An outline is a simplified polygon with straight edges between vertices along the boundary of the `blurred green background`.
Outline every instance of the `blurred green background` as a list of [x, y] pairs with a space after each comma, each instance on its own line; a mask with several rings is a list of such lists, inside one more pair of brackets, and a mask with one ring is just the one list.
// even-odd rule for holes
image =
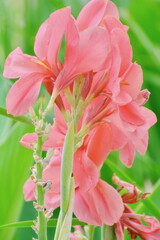
[[[21, 220], [29, 220], [35, 218], [35, 212], [31, 203], [24, 203], [22, 189], [25, 181], [29, 175], [29, 169], [32, 163], [32, 151], [24, 148], [18, 143], [22, 135], [27, 132], [32, 132], [32, 127], [23, 124], [2, 116], [0, 116], [0, 225]], [[134, 60], [143, 67], [144, 75], [144, 83], [143, 88], [146, 88], [152, 93], [147, 106], [155, 112], [159, 119], [160, 113], [160, 20], [160, 0], [114, 0], [119, 8], [122, 22], [130, 26], [129, 32], [134, 54]], [[0, 0], [0, 107], [5, 107], [5, 98], [8, 90], [13, 82], [3, 78], [2, 74], [4, 62], [7, 55], [19, 45], [26, 54], [33, 54], [33, 45], [35, 35], [40, 25], [51, 13], [57, 9], [68, 5], [72, 6], [72, 12], [75, 17], [87, 0]], [[149, 146], [146, 156], [140, 156], [137, 154], [133, 167], [129, 170], [118, 161], [118, 153], [111, 154], [109, 158], [112, 162], [105, 164], [102, 170], [102, 177], [111, 182], [111, 177], [114, 171], [125, 180], [129, 180], [138, 184], [143, 191], [152, 192], [154, 193], [143, 203], [133, 206], [138, 212], [156, 216], [160, 221], [160, 126], [159, 121], [150, 131], [150, 139]], [[21, 229], [9, 228], [7, 229], [0, 229], [0, 239], [7, 240], [27, 240], [31, 239], [35, 232], [28, 228]], [[53, 230], [49, 230], [49, 240], [53, 238]], [[95, 239], [99, 239], [99, 231], [97, 228]], [[131, 239], [127, 235], [125, 239]]]

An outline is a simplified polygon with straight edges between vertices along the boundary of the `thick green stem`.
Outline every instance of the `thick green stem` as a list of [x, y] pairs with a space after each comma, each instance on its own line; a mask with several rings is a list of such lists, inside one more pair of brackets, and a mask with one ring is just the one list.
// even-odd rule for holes
[[88, 230], [88, 240], [93, 240], [94, 238], [94, 234], [95, 226], [91, 225], [87, 226], [89, 227]]
[[111, 226], [103, 225], [101, 228], [101, 240], [115, 240], [115, 234], [114, 236], [113, 226]]
[[69, 233], [71, 228], [72, 218], [73, 207], [74, 189], [74, 180], [72, 176], [73, 163], [74, 153], [74, 121], [72, 121], [69, 126], [68, 129], [65, 139], [64, 144], [62, 155], [61, 176], [61, 197], [60, 212], [55, 235], [54, 240], [68, 240], [69, 238]]
[[61, 177], [61, 203], [62, 219], [62, 223], [63, 221], [68, 209], [70, 198], [71, 177], [72, 175], [73, 164], [74, 146], [74, 122], [72, 121], [68, 129], [68, 132], [67, 132], [64, 144], [62, 156]]
[[[38, 208], [37, 206], [38, 214], [38, 226], [37, 224], [38, 230], [38, 240], [47, 240], [47, 221], [45, 216], [44, 207], [44, 197], [45, 191], [44, 193], [43, 185], [38, 183], [37, 181], [36, 192], [37, 200]], [[36, 154], [40, 159], [42, 156], [42, 147], [43, 143], [42, 138], [40, 135], [38, 138], [36, 153]], [[43, 167], [41, 162], [37, 162], [36, 165], [36, 172], [37, 172], [36, 176], [37, 180], [41, 180], [42, 179]]]
[[72, 222], [73, 207], [74, 203], [74, 177], [71, 177], [70, 186], [70, 190], [69, 203], [67, 211], [64, 218], [60, 233], [59, 232], [59, 236], [58, 240], [69, 240], [70, 238], [70, 234]]

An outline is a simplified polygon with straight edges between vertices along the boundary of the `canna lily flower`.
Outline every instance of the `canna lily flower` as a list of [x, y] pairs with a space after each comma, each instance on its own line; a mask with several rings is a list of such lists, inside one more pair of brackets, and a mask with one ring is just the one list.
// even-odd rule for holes
[[[42, 82], [44, 84], [50, 94], [53, 94], [54, 98], [58, 97], [59, 92], [73, 82], [74, 79], [77, 75], [91, 71], [96, 72], [104, 69], [104, 62], [106, 59], [110, 50], [107, 33], [104, 27], [94, 26], [79, 32], [76, 26], [75, 19], [71, 16], [69, 7], [61, 9], [51, 14], [48, 20], [45, 21], [41, 26], [36, 36], [34, 48], [36, 55], [36, 57], [28, 55], [23, 53], [20, 48], [15, 49], [7, 58], [4, 69], [4, 77], [9, 78], [21, 78], [14, 83], [8, 94], [6, 102], [8, 114], [9, 113], [15, 116], [25, 114], [31, 106], [33, 106], [38, 96]], [[63, 37], [65, 37], [66, 45], [66, 51], [64, 63], [59, 60], [58, 55], [60, 50]]]
[[[80, 137], [81, 146], [83, 145], [92, 161], [99, 167], [103, 164], [104, 161], [111, 151], [120, 150], [120, 159], [127, 167], [131, 167], [133, 163], [136, 150], [141, 155], [145, 154], [148, 144], [148, 130], [156, 121], [156, 117], [153, 112], [142, 106], [146, 101], [149, 95], [147, 91], [144, 90], [140, 92], [135, 100], [125, 105], [121, 106], [113, 102], [109, 95], [104, 94], [95, 98], [83, 112], [82, 116], [78, 123], [78, 129], [77, 136], [84, 132], [84, 136], [82, 140]], [[54, 147], [62, 147], [67, 130], [67, 125], [61, 112], [55, 104], [55, 120], [50, 132], [48, 140], [44, 143], [43, 147], [44, 151]], [[31, 144], [35, 141], [37, 137], [35, 133], [25, 134], [21, 141], [22, 145], [27, 147], [31, 147]], [[70, 108], [66, 102], [64, 95], [62, 99], [65, 107], [64, 111], [70, 111]], [[95, 149], [98, 143], [99, 147], [95, 154]], [[84, 131], [87, 125], [89, 130]]]
[[[119, 221], [123, 211], [123, 206], [121, 198], [115, 189], [107, 183], [103, 181], [99, 178], [99, 174], [98, 170], [96, 166], [87, 156], [84, 150], [80, 149], [75, 153], [74, 160], [73, 174], [75, 178], [75, 190], [74, 209], [74, 213], [79, 220], [94, 225], [100, 225], [104, 224], [111, 225]], [[51, 181], [52, 183], [51, 189], [45, 194], [45, 207], [48, 209], [53, 208], [53, 209], [57, 208], [60, 204], [60, 174], [61, 156], [61, 152], [57, 149], [53, 157], [50, 162], [44, 170], [43, 175], [43, 179], [46, 181]], [[31, 179], [31, 178], [24, 184], [24, 193], [26, 201], [30, 201], [35, 199], [34, 193], [35, 185]]]

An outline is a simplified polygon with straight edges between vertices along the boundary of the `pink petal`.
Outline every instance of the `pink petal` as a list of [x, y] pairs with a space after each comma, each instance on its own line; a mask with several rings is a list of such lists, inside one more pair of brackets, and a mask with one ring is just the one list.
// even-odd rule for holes
[[103, 64], [107, 57], [110, 49], [109, 42], [106, 31], [102, 28], [98, 27], [92, 27], [80, 33], [80, 37], [79, 54], [77, 61], [77, 64], [76, 73], [83, 73], [88, 72], [92, 70], [94, 72], [98, 71], [103, 70], [104, 67]]
[[27, 148], [32, 148], [32, 144], [37, 141], [37, 134], [35, 133], [28, 133], [26, 134], [21, 138], [20, 143]]
[[45, 205], [46, 209], [55, 209], [60, 206], [60, 193], [56, 194], [58, 193], [53, 193], [47, 192], [45, 195]]
[[115, 96], [119, 93], [120, 89], [120, 80], [122, 79], [118, 78], [118, 76], [120, 71], [121, 61], [120, 49], [119, 48], [116, 37], [114, 32], [111, 32], [110, 36], [111, 40], [111, 48], [110, 57], [112, 62], [111, 65], [108, 78], [110, 79], [109, 84], [108, 82], [108, 87], [111, 91], [114, 96]]
[[98, 167], [101, 166], [107, 156], [111, 150], [112, 146], [112, 134], [110, 126], [107, 124], [99, 124], [101, 125], [97, 125], [96, 128], [94, 132], [95, 133], [91, 135], [91, 138], [88, 144], [88, 148], [87, 149], [89, 158], [95, 163]]
[[22, 115], [28, 112], [29, 108], [33, 106], [38, 96], [43, 79], [43, 76], [35, 73], [36, 74], [31, 74], [22, 78], [14, 83], [9, 92], [7, 96], [6, 102], [7, 110], [8, 113], [14, 115], [12, 116], [17, 116]]
[[99, 180], [99, 184], [98, 182], [96, 189], [92, 191], [92, 198], [94, 202], [98, 213], [102, 222], [108, 225], [112, 225], [115, 223], [117, 223], [122, 215], [123, 211], [123, 203], [121, 197], [115, 189], [110, 185], [104, 181], [103, 180]]
[[34, 193], [35, 189], [35, 183], [29, 178], [24, 185], [23, 189], [25, 201], [30, 201], [35, 200], [35, 197]]
[[145, 90], [140, 91], [136, 99], [136, 101], [138, 104], [139, 105], [143, 105], [148, 101], [150, 94], [150, 93], [147, 89], [143, 89]]
[[108, 16], [106, 16], [104, 20], [104, 24], [105, 26], [108, 30], [110, 33], [114, 28], [118, 28], [123, 30], [126, 31], [126, 26], [125, 26], [116, 18], [110, 15]]
[[108, 3], [105, 11], [105, 15], [110, 15], [118, 19], [119, 19], [119, 14], [118, 10], [116, 6], [112, 1], [108, 1]]
[[46, 59], [50, 65], [55, 75], [59, 74], [59, 68], [57, 64], [57, 59], [62, 39], [64, 34], [65, 34], [66, 28], [70, 14], [70, 9], [71, 8], [67, 7], [66, 8], [60, 9], [51, 14], [48, 20], [43, 23], [40, 28], [36, 36], [35, 44], [34, 48], [35, 52], [37, 55], [41, 60], [45, 60]]
[[157, 118], [154, 112], [149, 109], [145, 108], [146, 107], [142, 107], [140, 108], [144, 118], [146, 122], [147, 128], [147, 129], [154, 125], [157, 121]]
[[70, 240], [79, 240], [75, 235], [71, 233], [70, 236]]
[[70, 17], [67, 26], [67, 28], [65, 36], [66, 36], [66, 53], [64, 65], [64, 71], [71, 71], [75, 66], [75, 60], [76, 62], [78, 52], [79, 36], [78, 30], [76, 26], [75, 19], [72, 17]]
[[50, 33], [50, 37], [47, 42], [48, 42], [47, 59], [50, 65], [54, 72], [56, 68], [56, 72], [58, 67], [57, 64], [57, 59], [61, 43], [63, 37], [65, 33], [67, 25], [70, 15], [70, 9], [71, 8], [68, 7], [58, 10], [52, 14], [50, 16], [48, 24], [48, 29], [46, 30]]
[[135, 149], [132, 143], [130, 142], [128, 142], [122, 149], [120, 153], [120, 159], [123, 163], [125, 165], [128, 167], [131, 167], [133, 163], [135, 155]]
[[121, 66], [119, 74], [119, 76], [122, 76], [126, 70], [127, 70], [131, 63], [132, 59], [132, 49], [129, 38], [126, 32], [118, 28], [112, 30], [112, 34], [113, 34], [119, 47], [120, 54], [121, 58]]
[[38, 58], [42, 61], [46, 59], [47, 54], [48, 44], [50, 36], [51, 33], [48, 31], [47, 30], [49, 22], [48, 18], [45, 22], [43, 22], [38, 31], [36, 36], [34, 46], [34, 50]]
[[16, 48], [15, 50], [10, 53], [6, 60], [3, 73], [4, 77], [9, 78], [17, 78], [22, 77], [26, 75], [38, 72], [45, 72], [46, 70], [42, 66], [37, 63], [36, 62], [37, 58], [26, 54], [23, 54], [22, 50], [20, 48]]
[[75, 24], [75, 21], [73, 17], [70, 17], [67, 24], [65, 36], [66, 38], [66, 55], [65, 57], [63, 69], [62, 69], [57, 78], [55, 84], [55, 88], [59, 90], [63, 89], [68, 86], [68, 84], [72, 81], [72, 77], [71, 76], [74, 71], [76, 67], [76, 63], [78, 54], [79, 36], [79, 34], [77, 28]]
[[146, 132], [146, 133], [142, 139], [137, 139], [137, 141], [135, 141], [135, 147], [137, 152], [139, 152], [139, 154], [144, 155], [146, 152], [148, 145], [148, 138], [149, 140], [148, 132]]
[[142, 86], [143, 80], [143, 76], [141, 67], [137, 64], [135, 63], [131, 65], [131, 66], [125, 75], [121, 83], [122, 84], [121, 88], [128, 93], [129, 93], [132, 98], [135, 99], [138, 95]]
[[105, 182], [101, 180], [100, 179], [96, 187], [85, 193], [81, 192], [80, 188], [77, 189], [75, 195], [75, 201], [74, 212], [78, 219], [92, 225], [98, 225], [98, 226], [103, 224], [112, 225], [117, 222], [118, 222], [123, 212], [123, 205], [122, 200], [120, 196], [114, 188]]
[[128, 104], [123, 106], [119, 107], [120, 112], [120, 116], [122, 120], [129, 123], [134, 125], [139, 126], [143, 124], [144, 124], [145, 120], [141, 112], [141, 110], [139, 106], [134, 102], [132, 102]]
[[88, 158], [87, 153], [82, 150], [80, 150], [75, 153], [74, 162], [74, 166], [73, 170], [76, 184], [85, 192], [89, 190], [90, 189], [95, 187], [98, 181], [99, 177], [99, 173], [97, 168], [95, 164]]
[[85, 29], [89, 27], [98, 25], [102, 19], [103, 18], [107, 3], [107, 1], [101, 0], [92, 0], [87, 3], [81, 11], [77, 19], [77, 24], [79, 31], [83, 31]]
[[127, 139], [123, 132], [118, 127], [113, 124], [112, 125], [112, 134], [113, 136], [112, 149], [114, 151], [121, 149], [126, 143]]
[[43, 148], [44, 150], [48, 150], [49, 148], [62, 147], [64, 142], [64, 139], [65, 135], [59, 131], [59, 128], [58, 130], [57, 125], [53, 125], [49, 134], [49, 136], [46, 142], [44, 143]]
[[60, 193], [60, 158], [59, 161], [54, 161], [55, 157], [54, 155], [50, 161], [49, 165], [47, 165], [47, 166], [43, 172], [43, 179], [46, 181], [51, 181], [52, 183], [51, 187], [49, 191], [49, 193]]
[[98, 226], [102, 225], [102, 222], [99, 217], [96, 211], [94, 204], [90, 201], [91, 199], [91, 195], [87, 192], [83, 193], [79, 187], [77, 190], [76, 188], [75, 194], [74, 211], [75, 216], [81, 221], [85, 222], [92, 225], [96, 225]]
[[114, 102], [118, 103], [119, 105], [123, 105], [127, 104], [132, 101], [132, 99], [130, 95], [125, 91], [121, 89], [119, 93], [116, 97], [113, 98]]

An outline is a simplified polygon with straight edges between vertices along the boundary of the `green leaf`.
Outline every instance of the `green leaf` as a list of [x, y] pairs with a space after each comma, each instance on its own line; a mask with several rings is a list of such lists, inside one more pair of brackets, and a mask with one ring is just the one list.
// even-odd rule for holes
[[[26, 228], [30, 227], [29, 228], [33, 225], [34, 225], [33, 221], [31, 220], [29, 221], [24, 221], [12, 223], [3, 225], [0, 226], [0, 229], [7, 228]], [[72, 222], [73, 227], [75, 225], [79, 225], [84, 226], [87, 224], [85, 223], [80, 221], [76, 218], [74, 218], [73, 217]], [[48, 227], [56, 227], [57, 221], [59, 219], [50, 219], [47, 224]]]
[[153, 59], [155, 65], [160, 66], [160, 55], [159, 51], [156, 50], [159, 48], [156, 48], [150, 39], [143, 30], [130, 13], [126, 10], [125, 9], [122, 13], [122, 16], [123, 18], [131, 28], [137, 38], [142, 45], [150, 55], [152, 57], [152, 61]]
[[[29, 132], [33, 129], [25, 125], [21, 125], [20, 123], [16, 123], [12, 128], [7, 138], [0, 146], [0, 180], [1, 184], [0, 191], [0, 196], [2, 196], [0, 199], [1, 212], [0, 217], [0, 224], [6, 224], [9, 222], [14, 222], [18, 220], [21, 210], [23, 202], [23, 186], [25, 182], [29, 175], [29, 169], [31, 165], [32, 159], [32, 151], [20, 145], [19, 141], [25, 132]], [[10, 231], [3, 231], [5, 230], [0, 231], [0, 239], [13, 239], [14, 229]]]
[[16, 121], [18, 121], [29, 125], [33, 125], [32, 124], [31, 120], [24, 116], [15, 117], [12, 115], [8, 114], [6, 109], [1, 107], [0, 108], [0, 115], [2, 115], [15, 120]]

